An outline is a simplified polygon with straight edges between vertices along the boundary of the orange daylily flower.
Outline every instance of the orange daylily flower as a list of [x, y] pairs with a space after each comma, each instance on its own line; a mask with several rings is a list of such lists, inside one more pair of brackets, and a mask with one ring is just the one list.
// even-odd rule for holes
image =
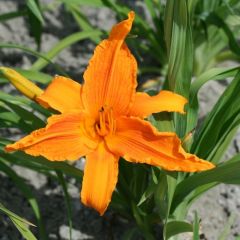
[[158, 132], [144, 117], [156, 112], [167, 111], [184, 113], [184, 105], [188, 102], [185, 98], [169, 91], [162, 91], [157, 95], [152, 97], [145, 93], [136, 92], [137, 82], [136, 78], [137, 70], [137, 63], [124, 41], [132, 26], [134, 18], [134, 12], [129, 12], [128, 19], [119, 23], [112, 28], [109, 38], [103, 41], [96, 47], [94, 54], [84, 75], [84, 82], [83, 86], [68, 78], [56, 76], [44, 92], [36, 99], [40, 104], [57, 110], [62, 114], [50, 116], [46, 127], [35, 131], [13, 144], [6, 146], [7, 151], [21, 150], [34, 156], [43, 156], [52, 161], [76, 160], [83, 156], [87, 156], [81, 193], [81, 199], [84, 204], [95, 209], [102, 215], [105, 211], [109, 203], [117, 182], [118, 174], [118, 162], [120, 157], [134, 163], [144, 163], [161, 167], [167, 170], [192, 172], [210, 169], [214, 167], [212, 163], [205, 161], [190, 153], [186, 153], [182, 147], [181, 142], [175, 133], [167, 132]]

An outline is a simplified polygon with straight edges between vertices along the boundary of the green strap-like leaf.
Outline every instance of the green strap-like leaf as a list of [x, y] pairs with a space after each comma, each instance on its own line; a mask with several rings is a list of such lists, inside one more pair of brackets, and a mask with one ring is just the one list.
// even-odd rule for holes
[[193, 240], [200, 240], [199, 234], [199, 230], [200, 220], [199, 220], [197, 212], [195, 212], [194, 215], [193, 231]]
[[186, 131], [187, 133], [191, 131], [196, 127], [197, 121], [199, 104], [198, 103], [198, 93], [202, 86], [206, 83], [211, 80], [221, 80], [225, 79], [229, 77], [234, 77], [239, 69], [239, 67], [236, 67], [232, 68], [213, 68], [207, 71], [198, 77], [191, 85], [190, 91], [189, 104], [187, 112], [188, 112], [187, 117], [187, 129]]
[[38, 59], [32, 66], [31, 70], [34, 71], [39, 71], [51, 62], [49, 61], [59, 54], [62, 50], [79, 41], [92, 37], [98, 37], [103, 33], [100, 31], [95, 30], [97, 31], [87, 31], [75, 33], [63, 39], [54, 46], [50, 51], [45, 54], [41, 54], [41, 58]]
[[97, 7], [103, 7], [105, 6], [103, 2], [105, 1], [103, 0], [90, 0], [92, 1], [86, 0], [61, 0], [61, 2], [68, 4], [75, 4], [79, 6], [80, 5], [86, 6]]
[[171, 212], [186, 198], [189, 194], [197, 188], [197, 187], [216, 182], [219, 183], [236, 184], [240, 184], [240, 153], [233, 158], [227, 162], [224, 163], [211, 170], [198, 173], [194, 174], [194, 175], [189, 177], [176, 186], [176, 190], [174, 194], [174, 197]]
[[27, 6], [30, 10], [41, 23], [44, 24], [44, 20], [40, 9], [36, 1], [34, 0], [27, 0], [27, 4], [26, 4]]
[[204, 158], [202, 159], [207, 159], [211, 160], [209, 157], [215, 148], [220, 142], [223, 136], [227, 137], [231, 132], [232, 130], [236, 128], [240, 121], [240, 103], [239, 105], [240, 99], [240, 94], [239, 96], [240, 88], [240, 83], [239, 85], [240, 77], [240, 70], [236, 75], [234, 79], [221, 96], [218, 101], [215, 105], [213, 109], [205, 120], [200, 130], [196, 136], [195, 135], [195, 140], [192, 149], [198, 156]]
[[165, 225], [166, 231], [165, 239], [167, 240], [173, 236], [175, 236], [175, 235], [187, 232], [192, 232], [193, 230], [193, 229], [192, 225], [186, 222], [182, 221], [170, 221]]
[[63, 173], [62, 175], [62, 171], [58, 170], [56, 172], [59, 182], [62, 186], [64, 194], [64, 198], [66, 203], [67, 208], [67, 212], [69, 227], [69, 240], [72, 240], [72, 210], [70, 198], [67, 187], [67, 183], [66, 182]]
[[223, 30], [227, 36], [229, 41], [229, 46], [232, 51], [233, 52], [238, 55], [240, 55], [240, 47], [238, 43], [233, 34], [233, 33], [223, 19], [218, 16], [217, 14], [212, 13], [206, 18], [207, 23], [216, 25], [219, 28], [223, 29]]
[[[66, 4], [69, 10], [72, 14], [79, 26], [82, 31], [96, 31], [89, 21], [88, 20], [86, 16], [80, 11], [79, 6], [71, 4], [66, 2]], [[96, 44], [98, 44], [101, 40], [100, 36], [90, 36], [89, 38]]]
[[227, 222], [227, 224], [226, 222], [222, 232], [220, 234], [218, 238], [218, 240], [227, 240], [230, 236], [231, 232], [231, 228], [232, 228], [235, 222], [237, 216], [236, 213], [232, 212]]
[[42, 32], [42, 28], [44, 23], [44, 19], [43, 18], [38, 0], [27, 0], [26, 4], [28, 11], [29, 24], [30, 32], [34, 37], [37, 44], [38, 49], [40, 49], [41, 39]]
[[3, 14], [0, 15], [0, 22], [6, 21], [11, 19], [19, 17], [24, 16], [28, 13], [27, 12], [26, 10], [21, 10], [23, 11], [18, 11], [10, 12]]
[[[167, 1], [165, 16], [165, 39], [167, 47], [168, 55], [169, 59], [168, 64], [168, 73], [167, 78], [168, 88], [172, 91], [176, 92], [188, 98], [190, 89], [190, 85], [192, 76], [193, 58], [193, 48], [192, 33], [190, 19], [190, 15], [188, 7], [188, 2], [185, 0], [174, 1], [174, 0]], [[182, 137], [185, 135], [186, 127], [186, 117], [178, 114], [174, 114], [174, 121], [176, 130], [179, 136]]]
[[67, 76], [67, 75], [59, 66], [55, 64], [49, 59], [45, 56], [41, 54], [37, 51], [35, 51], [25, 46], [23, 46], [16, 44], [10, 44], [0, 43], [0, 48], [12, 48], [19, 49], [30, 54], [39, 58], [40, 60], [40, 58], [44, 59], [44, 63], [45, 62], [52, 64], [55, 69], [56, 69], [57, 73], [61, 73], [62, 75]]
[[22, 235], [26, 240], [37, 240], [36, 238], [29, 229], [29, 226], [34, 226], [34, 225], [23, 218], [22, 218], [9, 210], [0, 203], [0, 212], [2, 212], [8, 216], [11, 220]]
[[3, 138], [0, 138], [0, 158], [5, 161], [19, 165], [31, 167], [35, 172], [38, 168], [40, 170], [42, 167], [44, 170], [53, 171], [60, 170], [65, 174], [73, 177], [79, 180], [81, 180], [83, 176], [83, 172], [79, 169], [75, 167], [64, 162], [56, 162], [50, 161], [42, 157], [34, 157], [24, 153], [25, 152], [17, 151], [13, 153], [7, 153], [4, 151], [4, 147], [8, 144], [12, 143], [13, 142]]
[[0, 171], [2, 171], [6, 174], [12, 179], [15, 184], [21, 191], [27, 199], [32, 208], [38, 222], [39, 227], [40, 229], [40, 233], [41, 239], [46, 239], [46, 236], [44, 227], [41, 216], [38, 204], [36, 199], [32, 193], [31, 189], [28, 186], [20, 176], [19, 176], [6, 164], [0, 159]]
[[[38, 83], [44, 84], [48, 84], [52, 79], [52, 76], [49, 75], [42, 72], [36, 71], [26, 70], [18, 68], [14, 68], [15, 70], [28, 79], [29, 79]], [[9, 80], [2, 75], [0, 71], [0, 83], [9, 83]]]

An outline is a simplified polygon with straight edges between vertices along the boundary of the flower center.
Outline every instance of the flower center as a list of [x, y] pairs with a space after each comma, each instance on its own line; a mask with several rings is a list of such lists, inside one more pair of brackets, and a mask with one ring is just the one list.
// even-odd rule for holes
[[102, 107], [99, 111], [99, 120], [96, 122], [95, 127], [97, 134], [103, 137], [109, 134], [113, 134], [115, 131], [116, 127], [116, 123], [113, 115], [113, 111], [112, 108]]

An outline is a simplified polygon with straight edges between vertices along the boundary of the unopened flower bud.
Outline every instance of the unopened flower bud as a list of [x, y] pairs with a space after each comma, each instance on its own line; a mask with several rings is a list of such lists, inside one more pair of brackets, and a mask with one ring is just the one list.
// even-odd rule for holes
[[37, 99], [35, 98], [37, 97], [43, 93], [43, 90], [23, 76], [14, 70], [10, 68], [4, 67], [0, 67], [0, 71], [19, 91], [27, 97], [33, 100]]

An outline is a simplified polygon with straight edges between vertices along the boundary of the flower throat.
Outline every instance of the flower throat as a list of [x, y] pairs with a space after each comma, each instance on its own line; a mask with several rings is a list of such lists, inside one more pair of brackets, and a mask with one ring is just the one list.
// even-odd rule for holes
[[96, 131], [98, 135], [103, 137], [114, 133], [116, 128], [116, 125], [113, 114], [113, 110], [112, 108], [102, 107], [101, 108], [99, 111], [99, 120], [96, 122], [95, 127]]

